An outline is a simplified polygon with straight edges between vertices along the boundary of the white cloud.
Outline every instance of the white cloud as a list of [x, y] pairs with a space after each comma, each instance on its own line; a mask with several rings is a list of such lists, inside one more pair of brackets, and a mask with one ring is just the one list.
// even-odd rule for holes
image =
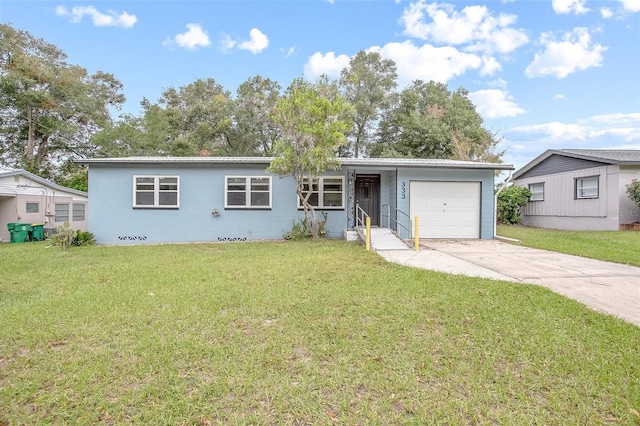
[[566, 101], [568, 100], [564, 94], [557, 94], [553, 96], [553, 99], [557, 100]]
[[609, 114], [594, 116], [571, 123], [552, 122], [526, 126], [514, 127], [507, 132], [511, 135], [516, 135], [518, 140], [534, 140], [543, 145], [569, 145], [576, 142], [586, 147], [590, 147], [594, 145], [610, 145], [614, 143], [640, 143], [640, 113], [621, 114]]
[[269, 41], [267, 36], [256, 28], [250, 30], [250, 41], [244, 41], [238, 44], [239, 49], [247, 50], [255, 54], [259, 53], [268, 47]]
[[91, 17], [93, 24], [98, 27], [107, 26], [118, 26], [126, 28], [131, 28], [137, 23], [137, 17], [126, 12], [119, 13], [109, 10], [106, 13], [100, 12], [93, 6], [76, 6], [70, 9], [70, 10], [63, 6], [57, 6], [55, 10], [56, 15], [64, 17], [69, 17], [71, 22], [79, 24], [85, 15]]
[[[434, 81], [444, 83], [471, 70], [478, 70], [481, 75], [491, 75], [500, 70], [502, 66], [492, 57], [481, 57], [475, 54], [462, 52], [454, 47], [447, 46], [437, 47], [427, 44], [420, 46], [416, 45], [411, 41], [405, 41], [401, 43], [389, 43], [383, 46], [374, 46], [367, 49], [368, 52], [377, 52], [385, 59], [390, 59], [395, 61], [399, 86], [409, 85], [413, 80]], [[304, 67], [304, 75], [314, 77], [324, 73], [331, 76], [338, 76], [341, 70], [349, 64], [350, 58], [346, 55], [337, 55], [333, 52], [323, 53], [317, 52], [309, 58]]]
[[502, 66], [495, 58], [488, 56], [484, 56], [482, 59], [483, 64], [480, 70], [480, 76], [491, 76], [497, 72], [502, 70]]
[[212, 44], [206, 31], [203, 30], [199, 24], [191, 23], [186, 25], [187, 31], [176, 35], [171, 39], [167, 39], [162, 45], [176, 45], [191, 50], [193, 50], [199, 47], [205, 47]]
[[578, 27], [571, 32], [565, 33], [561, 40], [557, 40], [552, 33], [544, 33], [541, 38], [541, 42], [544, 46], [544, 51], [535, 54], [533, 61], [529, 64], [525, 71], [525, 75], [530, 78], [552, 75], [559, 79], [564, 78], [573, 73], [579, 71], [592, 67], [598, 67], [602, 65], [602, 53], [608, 49], [597, 43], [592, 43], [590, 35], [587, 29]]
[[575, 13], [576, 15], [583, 14], [587, 13], [590, 9], [585, 7], [586, 0], [552, 0], [552, 6], [554, 11], [558, 14], [566, 14]]
[[613, 17], [613, 12], [611, 9], [602, 7], [600, 10], [600, 11], [602, 18], [607, 19], [609, 19]]
[[325, 54], [318, 52], [311, 56], [304, 66], [304, 76], [308, 79], [312, 80], [323, 74], [325, 74], [331, 77], [339, 77], [341, 70], [349, 65], [350, 58], [346, 54], [336, 56], [334, 52], [329, 52]]
[[570, 148], [584, 149], [588, 148], [597, 149], [640, 149], [640, 113], [613, 113], [588, 117], [573, 123], [551, 122], [517, 127], [506, 129], [503, 135], [503, 140], [500, 145], [501, 149], [509, 148], [503, 159], [508, 163], [513, 163], [518, 168], [529, 162], [533, 158], [547, 149]]
[[624, 10], [630, 12], [634, 13], [640, 11], [640, 0], [619, 0], [622, 5]]
[[285, 57], [289, 57], [295, 53], [295, 47], [292, 46], [287, 49], [281, 48], [280, 51], [284, 53]]
[[400, 85], [409, 83], [414, 80], [419, 79], [425, 81], [433, 80], [437, 82], [446, 83], [454, 77], [461, 75], [471, 69], [480, 69], [485, 65], [490, 69], [491, 65], [488, 61], [474, 54], [462, 52], [453, 47], [435, 47], [428, 44], [417, 46], [410, 41], [399, 43], [389, 43], [381, 47], [371, 47], [368, 51], [377, 51], [384, 58], [393, 60], [396, 64]]
[[469, 92], [469, 98], [474, 103], [479, 114], [484, 117], [492, 119], [497, 118], [514, 117], [525, 112], [525, 110], [519, 107], [512, 99], [506, 90], [490, 89]]
[[640, 128], [640, 113], [611, 113], [613, 114], [608, 114], [593, 116], [589, 118], [589, 121], [599, 123], [604, 123], [612, 125], [615, 124], [634, 124]]
[[504, 89], [506, 89], [507, 85], [507, 83], [504, 79], [498, 78], [498, 79], [487, 82], [487, 85], [490, 87]]
[[494, 15], [484, 6], [466, 6], [459, 13], [452, 4], [427, 3], [423, 0], [411, 4], [404, 10], [401, 20], [405, 27], [403, 34], [443, 45], [461, 45], [463, 50], [483, 52], [487, 54], [494, 53], [509, 53], [528, 42], [528, 36], [523, 30], [511, 28], [517, 20], [517, 15], [507, 14]]
[[231, 36], [223, 32], [220, 40], [218, 44], [221, 50], [225, 51], [234, 48], [237, 43]]

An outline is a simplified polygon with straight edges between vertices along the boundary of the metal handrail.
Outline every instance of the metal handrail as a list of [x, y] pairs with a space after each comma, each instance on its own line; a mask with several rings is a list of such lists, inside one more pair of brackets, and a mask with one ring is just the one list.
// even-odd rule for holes
[[[386, 214], [382, 213], [382, 219], [384, 224], [385, 218], [387, 218], [387, 228], [394, 230], [398, 236], [402, 237], [398, 231], [397, 227], [402, 227], [407, 233], [407, 240], [412, 240], [414, 237], [412, 230], [412, 223], [411, 218], [408, 214], [397, 208], [388, 204], [385, 204], [381, 206], [386, 208]], [[401, 217], [406, 218], [407, 225], [406, 226], [397, 219], [399, 213]], [[396, 228], [395, 231], [391, 226], [391, 221], [394, 221]], [[391, 216], [391, 209], [393, 209], [396, 217]]]

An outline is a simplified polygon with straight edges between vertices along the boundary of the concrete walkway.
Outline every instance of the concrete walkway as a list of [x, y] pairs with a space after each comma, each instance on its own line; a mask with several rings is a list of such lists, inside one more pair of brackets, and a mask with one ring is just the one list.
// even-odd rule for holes
[[496, 240], [421, 240], [421, 250], [418, 252], [410, 250], [377, 251], [381, 256], [390, 261], [410, 266], [449, 273], [541, 285], [561, 294], [576, 300], [595, 310], [619, 317], [640, 326], [640, 268], [525, 247]]

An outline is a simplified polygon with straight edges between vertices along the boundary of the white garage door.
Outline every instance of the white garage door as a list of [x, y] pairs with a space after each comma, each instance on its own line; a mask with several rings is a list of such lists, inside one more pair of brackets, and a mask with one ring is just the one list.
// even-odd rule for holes
[[410, 214], [413, 219], [417, 215], [419, 219], [419, 238], [480, 238], [480, 198], [481, 190], [480, 182], [439, 182], [411, 181], [410, 186]]

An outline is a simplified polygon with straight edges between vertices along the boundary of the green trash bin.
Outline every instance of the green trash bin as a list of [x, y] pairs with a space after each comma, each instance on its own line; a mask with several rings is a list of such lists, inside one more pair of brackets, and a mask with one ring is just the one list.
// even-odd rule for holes
[[27, 223], [8, 223], [7, 225], [10, 235], [10, 243], [18, 243], [25, 242], [29, 241], [29, 236], [31, 229], [31, 225]]
[[44, 224], [30, 224], [31, 228], [30, 241], [44, 241], [45, 238], [44, 233]]

